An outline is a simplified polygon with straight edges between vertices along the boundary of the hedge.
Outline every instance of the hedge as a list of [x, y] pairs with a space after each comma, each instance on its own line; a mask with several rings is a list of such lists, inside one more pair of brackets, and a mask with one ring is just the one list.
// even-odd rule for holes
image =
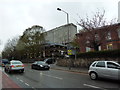
[[[77, 54], [77, 58], [120, 58], [120, 49], [116, 50], [111, 50], [99, 51], [89, 52], [85, 53], [81, 53]], [[70, 56], [73, 57], [75, 56]]]

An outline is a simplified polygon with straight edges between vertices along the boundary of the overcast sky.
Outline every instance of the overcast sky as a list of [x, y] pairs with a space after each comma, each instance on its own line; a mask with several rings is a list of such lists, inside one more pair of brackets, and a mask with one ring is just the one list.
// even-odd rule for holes
[[[21, 35], [24, 31], [26, 29], [34, 25], [39, 25], [44, 27], [47, 31], [56, 27], [66, 24], [66, 14], [57, 10], [58, 7], [69, 13], [69, 21], [70, 23], [74, 23], [76, 26], [76, 21], [79, 21], [79, 16], [82, 17], [86, 17], [86, 14], [91, 16], [93, 11], [95, 13], [98, 9], [101, 11], [105, 10], [106, 13], [105, 16], [108, 19], [106, 20], [110, 20], [114, 18], [118, 18], [118, 1], [120, 0], [0, 0], [0, 40], [2, 41], [2, 45], [0, 45], [0, 51], [2, 50], [4, 46], [8, 39]], [[78, 29], [80, 28], [79, 26]]]

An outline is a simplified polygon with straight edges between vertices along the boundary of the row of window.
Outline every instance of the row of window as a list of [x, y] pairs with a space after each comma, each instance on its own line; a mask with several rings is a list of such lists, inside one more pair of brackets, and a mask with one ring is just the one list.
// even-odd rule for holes
[[[107, 40], [111, 40], [112, 39], [111, 32], [108, 32], [106, 38]], [[95, 34], [95, 39], [98, 40], [99, 40], [99, 35], [97, 34]], [[87, 41], [91, 38], [87, 36], [86, 39], [87, 39], [86, 43], [89, 43], [89, 41]], [[120, 28], [118, 31], [118, 36], [120, 39]]]
[[[108, 44], [107, 46], [107, 50], [112, 50], [113, 49], [113, 45], [112, 44]], [[86, 52], [92, 51], [91, 50], [91, 48], [90, 47], [86, 47]], [[99, 46], [99, 52], [101, 50], [101, 46]]]
[[[116, 64], [111, 62], [107, 62], [107, 68], [116, 68], [120, 66]], [[96, 65], [96, 67], [105, 67], [105, 62], [98, 62], [97, 65], [95, 62], [92, 66], [94, 67]]]

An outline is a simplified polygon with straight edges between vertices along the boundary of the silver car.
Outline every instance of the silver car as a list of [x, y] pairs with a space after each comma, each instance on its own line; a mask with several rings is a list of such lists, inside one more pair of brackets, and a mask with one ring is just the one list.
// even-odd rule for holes
[[24, 72], [24, 65], [21, 61], [17, 60], [13, 60], [11, 61], [7, 64], [5, 66], [5, 70], [4, 68], [5, 72], [11, 73], [13, 71], [18, 71], [22, 73]]
[[95, 61], [90, 65], [89, 69], [88, 73], [89, 73], [91, 79], [94, 80], [98, 78], [98, 77], [107, 78], [111, 79], [120, 80], [120, 62], [114, 61]]

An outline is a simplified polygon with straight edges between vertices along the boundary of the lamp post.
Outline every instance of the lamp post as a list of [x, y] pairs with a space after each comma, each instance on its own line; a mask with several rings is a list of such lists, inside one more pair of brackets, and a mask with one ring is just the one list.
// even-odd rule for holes
[[[56, 9], [59, 11], [60, 11], [64, 12], [67, 16], [67, 24], [69, 24], [69, 14], [65, 11], [59, 8]], [[69, 43], [69, 26], [68, 28], [68, 45]]]
[[56, 9], [59, 11], [61, 11], [67, 14], [67, 24], [69, 24], [69, 14], [65, 11], [59, 8]]
[[[64, 12], [67, 16], [67, 24], [69, 24], [69, 14], [65, 11], [59, 8], [56, 9], [59, 11], [60, 11]], [[68, 29], [68, 45], [67, 52], [69, 49], [69, 26]], [[69, 57], [70, 64], [69, 67], [69, 71], [71, 68], [71, 64], [72, 62]]]

